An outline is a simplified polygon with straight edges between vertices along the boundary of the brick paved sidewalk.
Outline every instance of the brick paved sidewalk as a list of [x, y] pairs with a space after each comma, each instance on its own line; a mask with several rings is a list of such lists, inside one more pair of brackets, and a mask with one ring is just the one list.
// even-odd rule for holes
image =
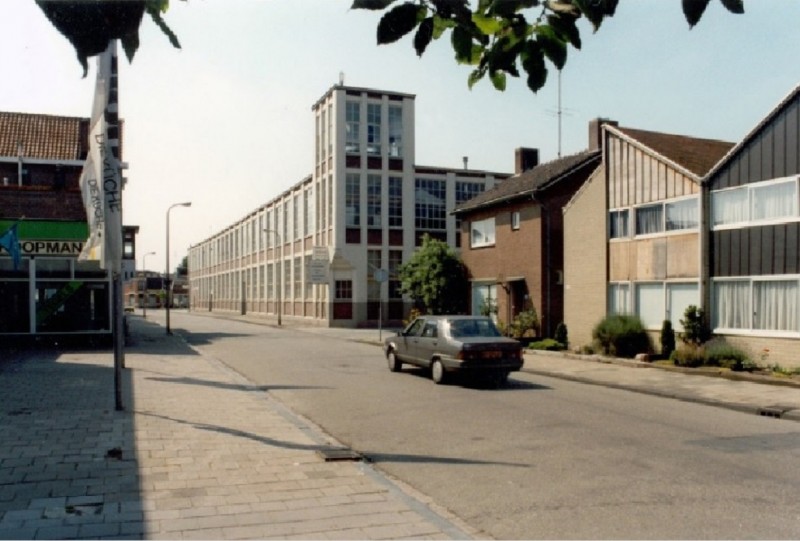
[[299, 418], [218, 361], [200, 355], [176, 337], [166, 337], [163, 327], [132, 317], [133, 344], [126, 349], [126, 367], [122, 379], [124, 411], [114, 411], [113, 356], [109, 351], [80, 351], [16, 353], [0, 361], [0, 539], [31, 539], [35, 538], [234, 539], [297, 538], [388, 539], [411, 538], [443, 539], [485, 537], [410, 490], [392, 481], [365, 462], [327, 461], [319, 451], [341, 447], [309, 422]]

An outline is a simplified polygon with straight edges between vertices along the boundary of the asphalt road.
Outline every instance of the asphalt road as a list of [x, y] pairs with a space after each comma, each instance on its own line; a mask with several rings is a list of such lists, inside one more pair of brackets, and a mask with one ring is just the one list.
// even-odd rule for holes
[[171, 327], [197, 349], [226, 363], [299, 414], [311, 420], [341, 442], [368, 457], [380, 469], [426, 495], [473, 526], [496, 538], [693, 538], [800, 538], [800, 428], [795, 424], [717, 408], [522, 373], [513, 374], [508, 386], [499, 390], [451, 384], [437, 387], [422, 371], [406, 367], [401, 374], [390, 373], [379, 347], [299, 331], [174, 313]]

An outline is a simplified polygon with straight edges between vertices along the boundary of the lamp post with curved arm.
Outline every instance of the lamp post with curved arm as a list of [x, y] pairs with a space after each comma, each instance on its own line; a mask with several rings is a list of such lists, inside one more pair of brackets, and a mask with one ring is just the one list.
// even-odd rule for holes
[[166, 334], [172, 334], [170, 326], [170, 306], [172, 301], [171, 296], [172, 291], [170, 275], [170, 265], [169, 261], [170, 249], [170, 223], [169, 218], [171, 210], [176, 207], [191, 207], [191, 202], [175, 203], [168, 208], [166, 216], [166, 273], [165, 277], [166, 297]]
[[142, 258], [143, 284], [143, 301], [142, 303], [143, 319], [146, 319], [146, 311], [148, 299], [147, 277], [146, 264], [146, 257], [149, 255], [153, 255], [157, 254], [153, 251], [145, 253]]
[[[281, 297], [282, 281], [281, 277], [283, 269], [282, 267], [283, 263], [282, 259], [283, 249], [281, 245], [281, 271], [276, 273], [277, 286], [277, 325], [281, 327], [282, 321], [282, 314]], [[272, 229], [265, 229], [262, 231], [274, 234], [276, 243], [274, 250], [277, 251], [278, 244], [281, 244], [279, 233]]]

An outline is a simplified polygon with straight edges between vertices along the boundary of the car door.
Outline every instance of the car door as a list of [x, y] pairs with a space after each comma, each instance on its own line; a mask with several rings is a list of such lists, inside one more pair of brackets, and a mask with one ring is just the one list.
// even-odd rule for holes
[[420, 337], [425, 326], [425, 318], [417, 318], [404, 330], [398, 338], [396, 350], [395, 354], [401, 361], [416, 364], [420, 363], [417, 353], [417, 348]]
[[439, 337], [438, 324], [438, 320], [431, 320], [426, 322], [416, 343], [416, 349], [415, 354], [421, 364], [428, 367], [432, 358], [438, 347]]

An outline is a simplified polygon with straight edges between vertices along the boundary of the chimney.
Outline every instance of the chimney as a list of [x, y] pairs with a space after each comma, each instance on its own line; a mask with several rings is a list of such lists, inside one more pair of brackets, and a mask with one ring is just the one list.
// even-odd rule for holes
[[515, 174], [520, 174], [535, 167], [539, 164], [539, 150], [534, 148], [519, 147], [515, 149]]
[[589, 121], [589, 129], [588, 150], [602, 150], [602, 126], [606, 124], [613, 126], [618, 126], [618, 122], [605, 118], [599, 117]]
[[463, 156], [462, 161], [463, 159], [463, 166], [464, 170], [467, 170], [468, 168], [468, 156]]

